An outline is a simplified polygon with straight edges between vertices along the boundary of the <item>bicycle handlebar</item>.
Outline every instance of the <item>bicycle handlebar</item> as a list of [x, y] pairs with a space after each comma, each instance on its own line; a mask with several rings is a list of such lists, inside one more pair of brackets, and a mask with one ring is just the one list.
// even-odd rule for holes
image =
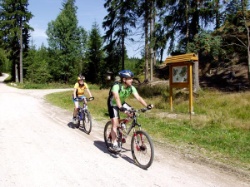
[[[94, 100], [94, 97], [89, 97], [91, 98], [84, 98], [88, 101], [90, 101]], [[73, 100], [77, 101], [83, 101], [85, 99], [81, 99], [77, 98]]]
[[134, 109], [133, 108], [129, 110], [126, 110], [130, 113], [142, 112], [143, 113], [147, 111], [148, 110], [152, 110], [148, 108]]
[[91, 101], [94, 100], [94, 97], [89, 97], [91, 98], [87, 98], [87, 101]]
[[151, 110], [154, 106], [153, 104], [149, 104], [148, 106], [147, 104], [147, 107], [139, 109], [136, 109], [132, 108], [128, 110], [126, 110], [130, 113], [142, 112], [143, 113], [147, 111], [147, 110]]

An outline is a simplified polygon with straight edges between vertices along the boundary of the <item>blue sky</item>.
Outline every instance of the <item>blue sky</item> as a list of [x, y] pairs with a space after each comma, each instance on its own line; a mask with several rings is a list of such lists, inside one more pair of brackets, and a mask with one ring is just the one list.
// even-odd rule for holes
[[[31, 33], [31, 39], [36, 46], [36, 47], [40, 47], [42, 43], [47, 47], [47, 37], [46, 32], [49, 22], [56, 19], [60, 12], [62, 7], [63, 0], [29, 0], [29, 4], [28, 9], [34, 16], [30, 21], [30, 25], [34, 28], [34, 32]], [[104, 30], [102, 28], [102, 22], [107, 13], [104, 7], [104, 0], [76, 0], [76, 6], [78, 7], [77, 11], [78, 25], [86, 29], [84, 30], [90, 31], [94, 22], [96, 22], [99, 26], [101, 34], [104, 34]], [[137, 50], [138, 46], [127, 43], [126, 45], [128, 52], [129, 57], [135, 56], [140, 58], [140, 52]]]
[[[63, 0], [29, 0], [28, 10], [32, 13], [34, 17], [29, 21], [30, 25], [34, 28], [34, 32], [31, 33], [32, 39], [35, 45], [38, 47], [43, 43], [47, 46], [47, 37], [46, 32], [49, 22], [56, 19], [60, 12], [62, 7]], [[105, 0], [76, 0], [76, 6], [78, 7], [77, 11], [78, 25], [84, 27], [88, 31], [90, 31], [94, 22], [98, 23], [102, 35], [104, 32], [102, 28], [102, 22], [104, 17], [107, 13], [103, 5]]]

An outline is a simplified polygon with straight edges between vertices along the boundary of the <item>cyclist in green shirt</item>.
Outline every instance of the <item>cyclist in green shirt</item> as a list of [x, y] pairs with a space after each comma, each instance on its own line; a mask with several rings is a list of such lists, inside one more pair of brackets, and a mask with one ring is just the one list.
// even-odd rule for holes
[[117, 134], [117, 127], [119, 124], [119, 120], [120, 116], [119, 115], [119, 111], [126, 113], [127, 113], [127, 108], [124, 107], [126, 98], [127, 98], [132, 94], [141, 104], [149, 109], [150, 109], [154, 106], [152, 104], [148, 105], [144, 100], [138, 93], [136, 88], [132, 85], [134, 74], [129, 70], [123, 70], [119, 72], [119, 76], [121, 77], [121, 83], [117, 84], [116, 85], [115, 83], [111, 89], [110, 94], [108, 98], [107, 104], [108, 106], [108, 110], [112, 125], [111, 133], [113, 146], [111, 146], [111, 149], [116, 152], [122, 151], [121, 150], [121, 148], [117, 146], [119, 145], [118, 144], [116, 140]]

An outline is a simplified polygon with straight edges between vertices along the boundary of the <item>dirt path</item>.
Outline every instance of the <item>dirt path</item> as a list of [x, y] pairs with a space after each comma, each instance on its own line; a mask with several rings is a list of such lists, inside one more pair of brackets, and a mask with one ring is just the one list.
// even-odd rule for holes
[[227, 187], [231, 186], [246, 187], [250, 185], [247, 181], [241, 180], [232, 174], [223, 172], [216, 169], [188, 161], [182, 160], [177, 154], [164, 154], [161, 150], [155, 149], [155, 159], [153, 165], [147, 170], [143, 170], [134, 165], [129, 151], [123, 152], [118, 156], [113, 155], [108, 153], [104, 145], [103, 138], [103, 124], [94, 123], [93, 130], [89, 136], [77, 129], [72, 129], [68, 127], [71, 117], [71, 113], [49, 104], [44, 101], [43, 96], [52, 92], [56, 92], [64, 90], [22, 90], [6, 86], [1, 82], [4, 78], [4, 76], [0, 78], [0, 187], [10, 187], [15, 186], [22, 187], [33, 186], [31, 187], [58, 186], [62, 187], [71, 186], [130, 186], [128, 187], [137, 186], [174, 187], [178, 186], [193, 187]]

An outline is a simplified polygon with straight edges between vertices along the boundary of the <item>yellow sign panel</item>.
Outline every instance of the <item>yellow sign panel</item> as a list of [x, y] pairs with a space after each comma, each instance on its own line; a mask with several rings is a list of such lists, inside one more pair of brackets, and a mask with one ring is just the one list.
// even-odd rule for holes
[[164, 62], [164, 64], [168, 65], [170, 63], [174, 63], [187, 62], [198, 61], [198, 56], [194, 53], [189, 53], [187, 54], [179, 55], [175, 56], [171, 56], [167, 58], [166, 59]]

